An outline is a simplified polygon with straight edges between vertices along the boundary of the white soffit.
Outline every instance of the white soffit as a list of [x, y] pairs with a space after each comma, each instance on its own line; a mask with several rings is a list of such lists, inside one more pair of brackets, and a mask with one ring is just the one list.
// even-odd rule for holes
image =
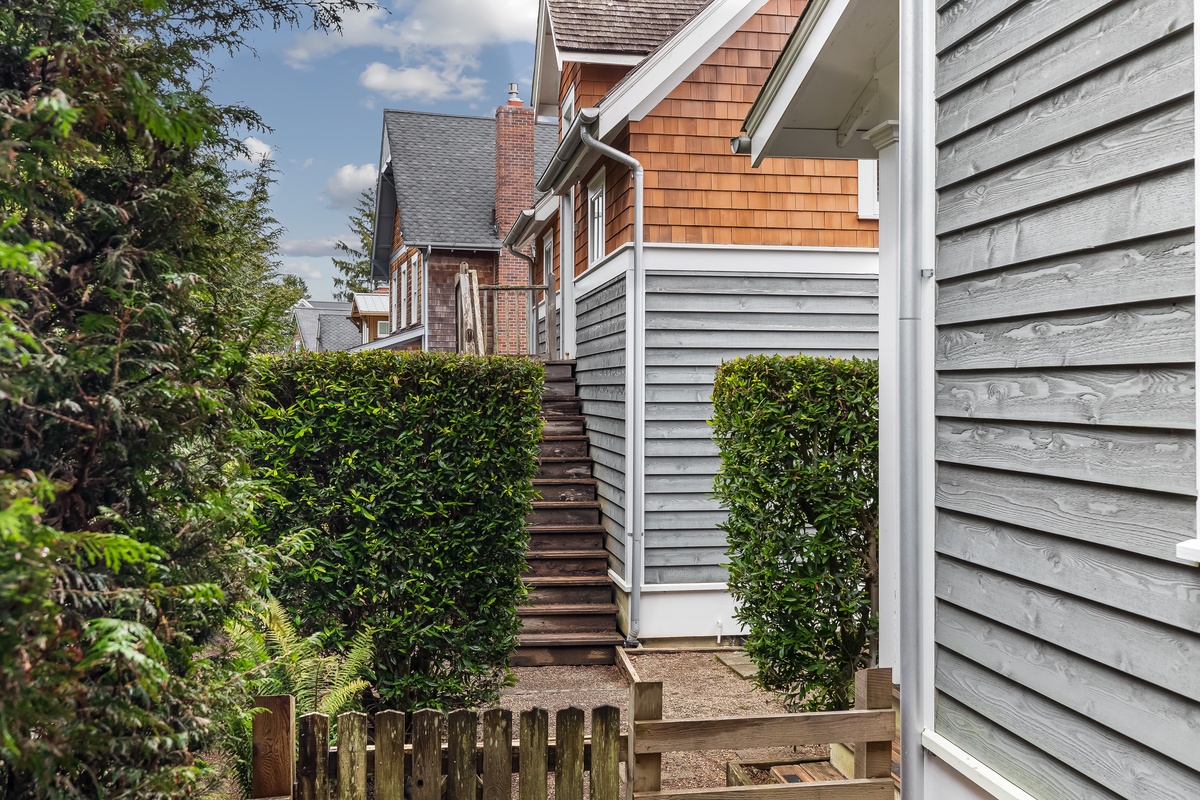
[[876, 158], [875, 149], [860, 135], [886, 120], [897, 117], [898, 73], [898, 2], [891, 0], [814, 0], [807, 11], [747, 118], [746, 129], [751, 139], [754, 166], [769, 157]]

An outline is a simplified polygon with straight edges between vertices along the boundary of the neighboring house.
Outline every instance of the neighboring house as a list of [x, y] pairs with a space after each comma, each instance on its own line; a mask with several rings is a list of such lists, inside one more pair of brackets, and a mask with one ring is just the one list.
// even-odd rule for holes
[[874, 161], [774, 159], [758, 170], [730, 151], [730, 142], [804, 6], [803, 0], [542, 0], [536, 44], [533, 103], [539, 114], [560, 117], [561, 141], [536, 187], [547, 194], [508, 230], [507, 245], [535, 248], [539, 276], [553, 275], [561, 318], [547, 325], [539, 308], [539, 341], [553, 341], [552, 354], [574, 358], [607, 537], [610, 568], [626, 632], [639, 639], [733, 636], [740, 631], [726, 586], [724, 511], [710, 494], [720, 458], [708, 424], [714, 370], [724, 360], [750, 353], [812, 354], [874, 358], [877, 351], [877, 234]]
[[[364, 348], [415, 349], [454, 351], [457, 346], [455, 286], [462, 264], [477, 272], [480, 285], [531, 285], [530, 262], [502, 250], [500, 236], [533, 201], [535, 172], [544, 168], [556, 143], [555, 125], [536, 122], [533, 109], [525, 107], [514, 93], [507, 104], [498, 108], [493, 118], [392, 110], [384, 110], [373, 256], [373, 280], [388, 287], [391, 300], [387, 313], [390, 335], [364, 343]], [[483, 292], [483, 313], [487, 316], [489, 351], [512, 354], [528, 352], [528, 294], [520, 291]]]
[[292, 312], [296, 327], [293, 347], [296, 352], [323, 352], [349, 349], [360, 343], [360, 333], [350, 319], [351, 304], [346, 302], [322, 301], [302, 299], [293, 307]]
[[1191, 0], [1135, 0], [1040, 3], [901, 0], [813, 0], [745, 122], [744, 146], [755, 163], [772, 156], [822, 158], [869, 144], [880, 149], [881, 492], [882, 661], [900, 669], [904, 796], [918, 798], [1198, 798], [1200, 791], [1200, 541], [1196, 539], [1196, 416], [1194, 7]]
[[389, 287], [383, 286], [370, 293], [354, 293], [351, 303], [350, 321], [357, 329], [360, 339], [358, 344], [367, 345], [389, 337], [391, 330], [390, 312], [389, 308], [390, 294]]

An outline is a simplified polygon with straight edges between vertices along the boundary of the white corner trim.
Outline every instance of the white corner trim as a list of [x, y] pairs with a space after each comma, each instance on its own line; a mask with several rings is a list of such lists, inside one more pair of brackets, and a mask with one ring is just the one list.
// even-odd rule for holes
[[880, 213], [878, 169], [878, 160], [872, 159], [858, 159], [858, 168], [857, 185], [858, 213], [858, 219], [879, 219]]
[[649, 55], [631, 76], [607, 95], [601, 104], [597, 138], [603, 140], [622, 127], [627, 120], [640, 120], [656, 106], [765, 4], [765, 0], [714, 0], [686, 23], [661, 46]]
[[557, 58], [560, 64], [567, 63], [578, 63], [625, 66], [636, 66], [645, 60], [646, 56], [641, 54], [594, 51], [556, 47]]
[[1200, 538], [1178, 543], [1176, 549], [1176, 558], [1182, 561], [1190, 563], [1195, 566], [1200, 566]]
[[969, 780], [999, 800], [1038, 800], [1033, 796], [1026, 792], [940, 734], [930, 729], [925, 729], [922, 733], [922, 745], [930, 752], [960, 773]]
[[621, 591], [628, 593], [631, 591], [631, 587], [624, 577], [611, 569], [608, 569], [608, 576]]

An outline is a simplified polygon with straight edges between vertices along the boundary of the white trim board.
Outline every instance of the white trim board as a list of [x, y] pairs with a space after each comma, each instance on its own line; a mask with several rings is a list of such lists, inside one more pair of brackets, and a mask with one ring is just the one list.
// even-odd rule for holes
[[724, 588], [704, 591], [674, 591], [648, 592], [649, 586], [643, 586], [638, 639], [692, 638], [697, 637], [734, 636], [744, 635], [746, 629], [734, 618], [735, 606], [733, 598]]
[[1024, 791], [979, 760], [940, 734], [930, 729], [922, 731], [921, 739], [925, 749], [990, 796], [1002, 800], [1037, 800], [1037, 798]]

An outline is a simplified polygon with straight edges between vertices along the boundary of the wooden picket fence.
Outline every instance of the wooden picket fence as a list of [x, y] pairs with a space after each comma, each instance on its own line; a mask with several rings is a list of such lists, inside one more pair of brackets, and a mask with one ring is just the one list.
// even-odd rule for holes
[[[584, 800], [585, 775], [590, 786], [589, 800], [621, 800], [621, 763], [625, 763], [626, 800], [737, 800], [750, 793], [746, 800], [892, 800], [895, 786], [890, 776], [895, 719], [891, 706], [890, 670], [864, 670], [858, 674], [856, 708], [850, 711], [748, 717], [662, 720], [662, 682], [641, 680], [627, 658], [617, 660], [630, 680], [631, 722], [626, 736], [621, 735], [620, 709], [606, 705], [591, 710], [591, 737], [585, 737], [585, 712], [575, 707], [556, 712], [555, 738], [549, 738], [549, 712], [535, 708], [519, 714], [519, 740], [513, 740], [513, 714], [507, 710], [441, 712], [423, 709], [410, 716], [390, 710], [373, 715], [373, 743], [368, 743], [368, 715], [355, 712], [339, 715], [336, 746], [330, 747], [328, 716], [306, 713], [296, 723], [292, 696], [259, 697], [253, 724], [253, 797], [277, 800], [368, 800], [368, 778], [372, 778], [374, 800], [512, 800], [514, 773], [517, 777], [517, 800], [549, 800], [548, 776], [553, 773], [555, 800]], [[778, 747], [848, 742], [849, 761], [841, 768], [846, 780], [704, 789], [662, 790], [662, 753]], [[406, 744], [406, 722], [410, 724], [410, 742]]]

